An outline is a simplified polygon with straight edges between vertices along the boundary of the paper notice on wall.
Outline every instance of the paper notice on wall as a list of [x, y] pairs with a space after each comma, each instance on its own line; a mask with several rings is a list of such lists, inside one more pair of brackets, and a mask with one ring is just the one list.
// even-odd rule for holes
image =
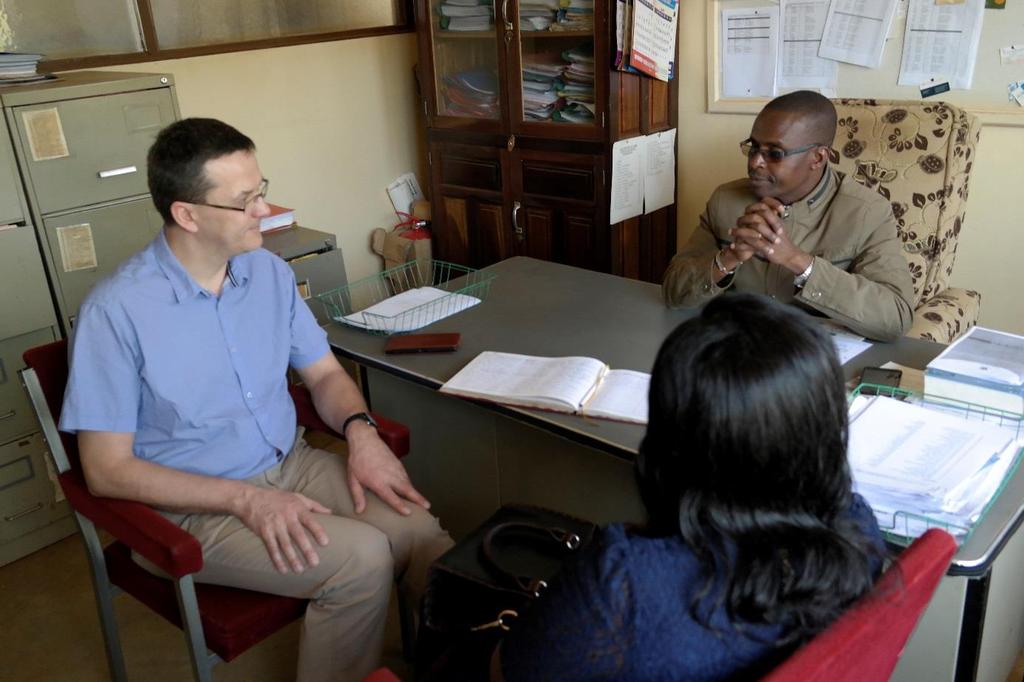
[[752, 8], [723, 9], [721, 15], [721, 87], [723, 98], [772, 97], [775, 89], [778, 37], [779, 7], [758, 7]]
[[22, 117], [28, 140], [32, 157], [35, 162], [68, 157], [69, 152], [58, 109], [54, 108], [42, 109], [22, 112]]
[[781, 43], [777, 81], [778, 88], [813, 88], [823, 93], [835, 91], [837, 83], [838, 62], [818, 56], [827, 13], [829, 0], [782, 0], [780, 7], [781, 15]]
[[880, 65], [887, 35], [893, 22], [898, 3], [887, 0], [833, 0], [830, 4], [819, 52], [819, 56], [870, 68], [876, 68]]
[[644, 161], [646, 142], [644, 136], [617, 141], [613, 145], [611, 194], [609, 212], [610, 223], [614, 224], [643, 213], [644, 191]]
[[678, 8], [676, 0], [635, 0], [634, 6], [632, 41], [630, 56], [630, 64], [637, 70], [664, 81], [669, 81], [673, 77], [678, 17]]
[[410, 172], [404, 174], [391, 183], [387, 188], [387, 192], [396, 212], [411, 213], [411, 206], [414, 201], [424, 199], [424, 196], [414, 174]]
[[911, 0], [906, 29], [898, 85], [915, 85], [931, 80], [948, 82], [952, 89], [967, 89], [971, 87], [977, 52], [979, 47], [984, 8], [983, 0], [973, 0], [955, 5], [937, 5], [930, 0]]
[[1024, 64], [1024, 45], [1013, 45], [1000, 48], [1000, 61], [1001, 65], [1017, 65]]
[[670, 130], [646, 136], [644, 194], [644, 214], [650, 213], [673, 203], [676, 185], [675, 167], [676, 129]]
[[90, 224], [86, 223], [55, 228], [64, 272], [70, 272], [97, 267], [97, 258], [93, 236]]

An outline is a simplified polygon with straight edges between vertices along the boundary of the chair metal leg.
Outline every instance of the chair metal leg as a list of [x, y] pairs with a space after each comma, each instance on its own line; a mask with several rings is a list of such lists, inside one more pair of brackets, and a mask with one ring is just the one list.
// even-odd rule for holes
[[404, 659], [408, 662], [412, 662], [414, 657], [416, 632], [415, 631], [415, 621], [413, 609], [414, 605], [409, 603], [410, 599], [405, 592], [400, 586], [397, 592], [400, 630], [400, 634], [402, 642], [402, 654]]
[[110, 582], [103, 556], [103, 548], [95, 528], [91, 521], [76, 512], [75, 516], [89, 560], [96, 604], [105, 643], [106, 655], [111, 678], [115, 682], [127, 682], [127, 676], [113, 604], [115, 589]]
[[187, 575], [175, 581], [175, 585], [183, 629], [189, 649], [193, 670], [194, 679], [198, 682], [212, 682], [212, 666], [220, 659], [216, 655], [207, 651], [198, 606], [193, 579], [191, 575]]

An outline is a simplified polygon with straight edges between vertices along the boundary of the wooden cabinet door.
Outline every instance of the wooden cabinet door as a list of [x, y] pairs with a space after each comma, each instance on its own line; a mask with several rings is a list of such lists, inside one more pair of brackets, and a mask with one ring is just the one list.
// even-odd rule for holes
[[432, 224], [435, 258], [472, 267], [482, 267], [515, 255], [507, 196], [507, 183], [503, 180], [508, 176], [506, 152], [494, 147], [434, 143], [430, 145], [432, 188]]
[[521, 150], [509, 153], [511, 174], [512, 230], [517, 254], [605, 272], [609, 271], [609, 245], [606, 210], [603, 199], [605, 192], [602, 156]]

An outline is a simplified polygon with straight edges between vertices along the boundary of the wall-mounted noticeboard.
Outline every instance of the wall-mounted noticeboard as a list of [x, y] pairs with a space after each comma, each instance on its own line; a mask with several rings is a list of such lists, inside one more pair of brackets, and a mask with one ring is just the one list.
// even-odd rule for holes
[[[1024, 80], [1024, 64], [1003, 65], [1000, 60], [1000, 48], [1024, 45], [1024, 0], [1015, 0], [1006, 3], [1006, 9], [986, 9], [971, 90], [952, 90], [928, 99], [947, 101], [963, 107], [980, 117], [985, 125], [1024, 126], [1024, 108], [1007, 99], [1007, 85], [1012, 81]], [[920, 90], [916, 87], [897, 85], [902, 54], [907, 0], [894, 0], [901, 3], [885, 46], [880, 67], [872, 69], [841, 63], [838, 70], [837, 93], [838, 97], [921, 100]], [[721, 49], [721, 9], [779, 6], [778, 0], [710, 0], [707, 10], [707, 52], [706, 56], [707, 80], [707, 110], [711, 113], [757, 113], [769, 98], [730, 98], [722, 96], [720, 59]]]

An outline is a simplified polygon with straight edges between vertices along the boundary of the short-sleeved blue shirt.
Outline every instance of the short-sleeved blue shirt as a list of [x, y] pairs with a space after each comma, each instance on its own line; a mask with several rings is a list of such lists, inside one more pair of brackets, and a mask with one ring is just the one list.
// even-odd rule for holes
[[[579, 682], [600, 680], [610, 682], [702, 682], [759, 678], [787, 655], [791, 648], [780, 649], [774, 644], [787, 631], [780, 625], [743, 623], [733, 626], [724, 605], [710, 615], [711, 629], [693, 617], [690, 608], [693, 598], [705, 583], [697, 557], [678, 535], [670, 537], [645, 537], [628, 532], [620, 523], [608, 527], [534, 606], [522, 623], [511, 631], [501, 644], [502, 671], [507, 682]], [[849, 516], [864, 532], [865, 545], [877, 549], [877, 556], [869, 556], [875, 575], [881, 570], [884, 542], [869, 505], [856, 495]]]
[[220, 297], [200, 287], [172, 253], [162, 231], [148, 246], [121, 264], [115, 273], [95, 286], [80, 308], [72, 340], [69, 378], [59, 428], [72, 433], [82, 430], [134, 433], [134, 455], [165, 466], [194, 473], [238, 479], [251, 477], [278, 463], [294, 443], [296, 420], [294, 406], [287, 390], [286, 373], [289, 365], [301, 369], [329, 353], [325, 334], [298, 293], [292, 271], [282, 259], [262, 249], [232, 257]]

